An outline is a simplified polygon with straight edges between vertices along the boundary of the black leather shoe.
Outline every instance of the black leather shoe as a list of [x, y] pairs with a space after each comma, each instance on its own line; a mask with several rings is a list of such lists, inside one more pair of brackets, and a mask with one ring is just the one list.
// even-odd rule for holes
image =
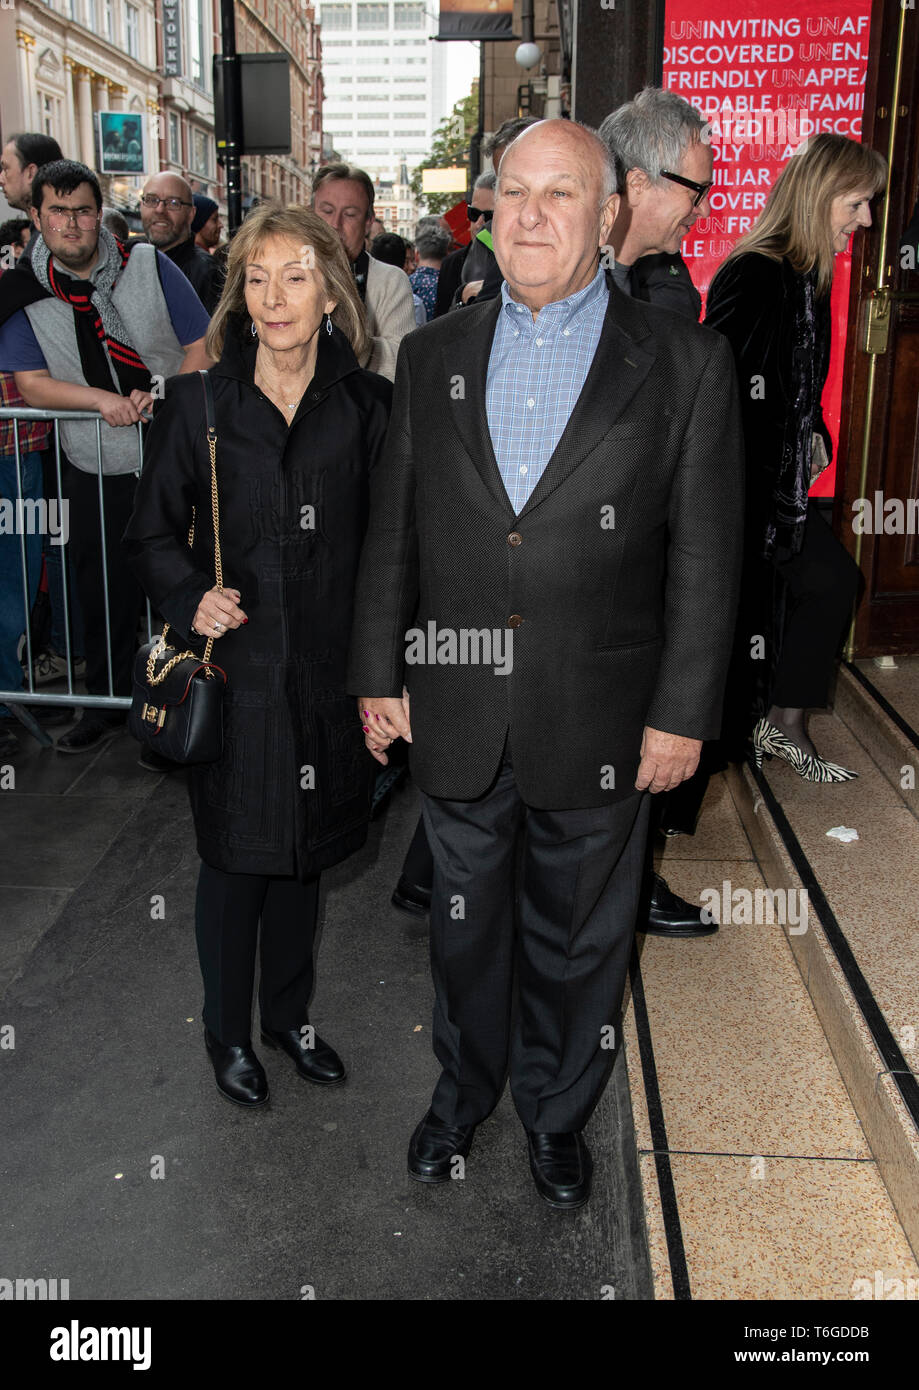
[[425, 915], [429, 912], [431, 897], [431, 890], [411, 883], [402, 875], [392, 895], [391, 902], [398, 908], [414, 915]]
[[87, 710], [73, 728], [57, 740], [55, 746], [58, 751], [69, 754], [79, 754], [90, 751], [122, 732], [126, 727], [126, 720], [123, 716], [116, 719], [102, 718]]
[[262, 1024], [261, 1041], [273, 1050], [279, 1048], [294, 1060], [298, 1074], [305, 1079], [324, 1085], [337, 1084], [345, 1079], [346, 1073], [343, 1063], [337, 1053], [314, 1033], [312, 1047], [304, 1046], [304, 1037], [298, 1029], [269, 1030]]
[[652, 891], [647, 922], [643, 927], [639, 925], [638, 930], [643, 930], [647, 933], [675, 937], [699, 937], [714, 934], [718, 929], [718, 923], [705, 921], [702, 916], [702, 908], [679, 897], [672, 892], [662, 876], [654, 873]]
[[580, 1132], [546, 1133], [527, 1130], [530, 1169], [539, 1195], [552, 1207], [558, 1209], [573, 1210], [585, 1205], [590, 1195], [593, 1166], [590, 1152]]
[[458, 1156], [465, 1158], [470, 1152], [476, 1125], [454, 1126], [448, 1125], [429, 1110], [414, 1131], [410, 1142], [408, 1154], [408, 1174], [418, 1181], [435, 1183], [449, 1180], [452, 1175], [454, 1158]]
[[241, 1105], [252, 1106], [266, 1102], [269, 1097], [267, 1078], [262, 1066], [250, 1045], [224, 1045], [205, 1028], [204, 1035], [206, 1048], [214, 1069], [217, 1088], [224, 1097]]

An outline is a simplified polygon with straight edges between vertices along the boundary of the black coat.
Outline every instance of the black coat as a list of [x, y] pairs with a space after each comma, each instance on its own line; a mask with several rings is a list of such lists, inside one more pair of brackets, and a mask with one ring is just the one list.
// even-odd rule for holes
[[[497, 768], [507, 731], [520, 795], [532, 806], [559, 809], [599, 806], [632, 794], [644, 725], [700, 740], [719, 733], [723, 685], [732, 638], [741, 542], [742, 450], [735, 374], [729, 346], [720, 336], [666, 310], [631, 299], [610, 283], [609, 302], [599, 343], [579, 399], [541, 479], [519, 515], [514, 516], [494, 455], [486, 416], [486, 375], [500, 298], [435, 320], [403, 339], [398, 360], [391, 431], [372, 485], [371, 519], [361, 563], [347, 685], [360, 696], [411, 695], [411, 771], [421, 789], [434, 796], [469, 800], [485, 792]], [[512, 670], [495, 675], [495, 663], [407, 664], [406, 629], [513, 631]]]
[[[813, 294], [813, 276], [796, 273], [787, 259], [777, 260], [758, 253], [746, 253], [726, 262], [715, 275], [707, 300], [706, 324], [724, 335], [732, 347], [738, 374], [746, 456], [745, 548], [735, 647], [730, 672], [723, 737], [728, 756], [741, 756], [751, 728], [772, 703], [772, 692], [783, 642], [787, 590], [773, 563], [800, 550], [807, 522], [813, 434], [822, 435], [830, 458], [833, 445], [822, 414], [821, 399], [829, 368], [831, 332], [830, 297]], [[751, 660], [751, 651], [763, 649], [761, 655]]]
[[[227, 671], [225, 747], [219, 762], [190, 769], [189, 782], [200, 856], [215, 868], [242, 873], [307, 876], [339, 861], [358, 848], [365, 838], [375, 764], [367, 751], [353, 701], [344, 682], [355, 578], [367, 516], [368, 476], [382, 450], [392, 391], [389, 381], [360, 367], [341, 332], [320, 330], [316, 373], [288, 430], [279, 410], [253, 385], [256, 343], [236, 325], [212, 374], [217, 416], [217, 465], [224, 585], [238, 589], [249, 623], [215, 641], [213, 659]], [[190, 629], [200, 598], [215, 584], [208, 456], [201, 381], [196, 373], [170, 379], [150, 429], [136, 504], [124, 541], [135, 571], [152, 602], [195, 651], [204, 649]], [[186, 545], [192, 505], [198, 512], [193, 552]]]
[[788, 260], [776, 260], [758, 253], [747, 253], [725, 263], [717, 272], [709, 289], [705, 324], [723, 334], [731, 344], [737, 368], [746, 450], [746, 507], [749, 541], [758, 554], [773, 553], [778, 544], [796, 552], [800, 547], [806, 520], [813, 432], [821, 433], [830, 457], [833, 445], [822, 415], [821, 399], [829, 368], [831, 334], [830, 295], [818, 299], [807, 291], [809, 277], [795, 272]]
[[182, 272], [192, 285], [208, 314], [213, 315], [221, 295], [225, 276], [224, 266], [196, 244], [192, 236], [165, 253]]

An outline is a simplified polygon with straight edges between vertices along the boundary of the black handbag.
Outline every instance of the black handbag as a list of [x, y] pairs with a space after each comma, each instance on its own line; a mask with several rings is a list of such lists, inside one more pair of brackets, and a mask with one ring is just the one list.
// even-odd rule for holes
[[[223, 744], [223, 700], [227, 677], [223, 669], [211, 661], [213, 638], [207, 637], [203, 657], [189, 650], [180, 652], [167, 643], [168, 623], [159, 637], [138, 649], [134, 664], [132, 702], [127, 723], [131, 734], [141, 743], [166, 758], [180, 764], [208, 763], [220, 758]], [[222, 565], [219, 535], [219, 506], [216, 471], [216, 433], [213, 391], [207, 371], [200, 371], [204, 393], [211, 476], [211, 500], [215, 550], [216, 587], [223, 592]], [[193, 508], [188, 544], [193, 546], [196, 520]], [[157, 661], [164, 662], [157, 671]]]

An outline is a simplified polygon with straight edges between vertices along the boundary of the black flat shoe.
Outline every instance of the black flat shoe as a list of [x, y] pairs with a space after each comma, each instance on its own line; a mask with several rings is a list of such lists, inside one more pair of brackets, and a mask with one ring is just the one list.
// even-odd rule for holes
[[403, 874], [400, 878], [390, 900], [394, 906], [413, 915], [425, 915], [429, 912], [431, 897], [431, 890], [410, 883]]
[[328, 1085], [340, 1083], [346, 1076], [344, 1065], [336, 1052], [314, 1033], [312, 1047], [306, 1046], [304, 1036], [298, 1029], [270, 1030], [262, 1025], [261, 1040], [268, 1047], [282, 1050], [294, 1060], [298, 1074], [303, 1078], [318, 1084]]
[[638, 930], [651, 934], [675, 937], [698, 937], [711, 935], [718, 931], [718, 924], [713, 921], [705, 921], [702, 916], [702, 908], [681, 898], [672, 891], [662, 876], [654, 873], [652, 891], [647, 921], [644, 925], [639, 924]]
[[408, 1174], [418, 1181], [434, 1183], [450, 1180], [454, 1170], [454, 1160], [457, 1156], [465, 1158], [470, 1152], [476, 1125], [454, 1126], [448, 1125], [429, 1110], [412, 1135], [408, 1153]]
[[585, 1205], [590, 1195], [593, 1166], [589, 1150], [580, 1132], [556, 1133], [544, 1133], [527, 1130], [530, 1168], [538, 1194], [554, 1209], [573, 1210]]
[[263, 1104], [269, 1097], [267, 1078], [262, 1066], [250, 1045], [224, 1045], [205, 1028], [204, 1035], [206, 1048], [214, 1069], [217, 1088], [224, 1097], [240, 1105], [251, 1106]]

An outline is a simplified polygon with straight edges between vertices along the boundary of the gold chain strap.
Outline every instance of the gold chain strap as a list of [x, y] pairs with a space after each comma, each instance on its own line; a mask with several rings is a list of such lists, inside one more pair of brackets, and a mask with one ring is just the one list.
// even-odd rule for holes
[[[210, 426], [207, 431], [207, 439], [210, 458], [211, 480], [211, 498], [212, 516], [215, 544], [215, 563], [216, 585], [219, 592], [223, 593], [223, 581], [222, 560], [219, 536], [219, 502], [216, 471], [216, 430]], [[159, 672], [155, 674], [155, 662], [166, 651], [166, 636], [170, 625], [166, 623], [160, 636], [148, 655], [146, 671], [148, 682], [153, 686], [160, 684], [177, 664], [187, 658], [196, 658], [196, 653], [189, 650], [176, 654], [167, 661]], [[214, 638], [209, 636], [206, 641], [203, 663], [210, 663]], [[193, 547], [195, 532], [195, 509], [193, 508], [191, 525], [189, 529], [188, 541], [189, 547]]]

